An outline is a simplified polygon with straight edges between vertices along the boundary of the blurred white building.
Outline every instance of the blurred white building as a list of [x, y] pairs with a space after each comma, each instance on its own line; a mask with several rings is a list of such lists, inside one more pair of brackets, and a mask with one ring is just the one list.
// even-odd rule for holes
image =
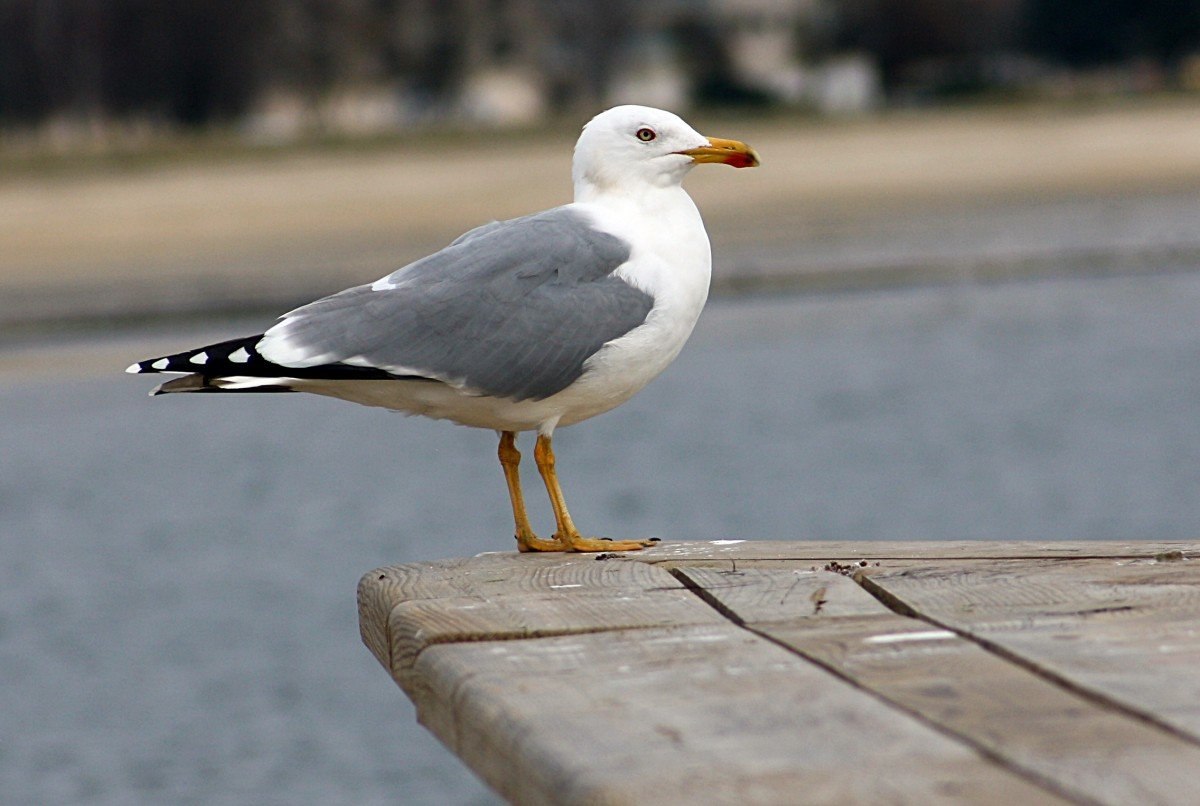
[[407, 0], [399, 32], [417, 73], [440, 87], [444, 112], [476, 121], [503, 125], [529, 123], [556, 109], [634, 102], [682, 110], [696, 100], [806, 105], [828, 113], [855, 113], [873, 107], [880, 97], [878, 72], [867, 57], [843, 54], [822, 64], [806, 63], [804, 35], [812, 18], [822, 13], [825, 0], [612, 0], [603, 3], [557, 2], [550, 0]]
[[[836, 0], [609, 0], [392, 0], [369, 32], [371, 48], [352, 35], [331, 36], [325, 45], [352, 67], [330, 83], [306, 82], [287, 84], [265, 91], [243, 122], [246, 132], [257, 139], [281, 142], [311, 130], [354, 135], [384, 133], [422, 122], [452, 120], [495, 126], [529, 125], [552, 113], [568, 110], [590, 111], [624, 102], [684, 110], [695, 103], [800, 106], [829, 114], [852, 114], [873, 108], [881, 97], [878, 70], [868, 57], [836, 53], [817, 60], [811, 42]], [[387, 64], [362, 57], [359, 51], [386, 54]]]

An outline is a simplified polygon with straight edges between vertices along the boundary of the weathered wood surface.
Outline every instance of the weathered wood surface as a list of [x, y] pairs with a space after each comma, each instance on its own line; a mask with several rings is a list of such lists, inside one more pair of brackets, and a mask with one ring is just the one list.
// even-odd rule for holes
[[[972, 641], [921, 620], [897, 614], [849, 578], [824, 571], [750, 568], [734, 572], [690, 567], [677, 571], [741, 624], [776, 641], [999, 760], [1085, 800], [1131, 803], [1186, 802], [1199, 796], [1197, 776], [1178, 775], [1181, 770], [1200, 770], [1200, 747], [1108, 708], [993, 654]], [[881, 571], [873, 566], [863, 572]]]
[[1200, 562], [1131, 559], [1127, 560], [1090, 560], [1066, 563], [1052, 561], [971, 563], [953, 569], [933, 564], [915, 564], [872, 576], [869, 585], [900, 602], [926, 620], [957, 630], [1048, 675], [1200, 740]]
[[725, 620], [695, 596], [669, 572], [649, 564], [584, 560], [565, 562], [553, 555], [518, 556], [490, 554], [468, 559], [444, 561], [425, 565], [395, 566], [371, 572], [360, 586], [360, 621], [365, 642], [403, 686], [418, 655], [431, 644], [527, 638], [621, 629], [721, 623]]
[[808, 543], [720, 541], [671, 544], [619, 557], [501, 554], [380, 569], [364, 576], [358, 592], [363, 639], [417, 705], [420, 720], [498, 792], [520, 803], [920, 803], [1195, 803], [1200, 795], [1200, 624], [1200, 543]]

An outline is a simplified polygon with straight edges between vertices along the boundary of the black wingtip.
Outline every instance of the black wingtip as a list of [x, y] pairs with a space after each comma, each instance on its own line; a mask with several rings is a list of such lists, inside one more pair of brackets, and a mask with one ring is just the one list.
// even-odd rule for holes
[[255, 347], [264, 334], [260, 334], [210, 345], [199, 348], [140, 361], [130, 365], [125, 371], [130, 374], [189, 373], [201, 372], [212, 377], [231, 374], [259, 374], [250, 368], [262, 361]]
[[[125, 371], [131, 374], [181, 373], [187, 377], [161, 385], [151, 394], [162, 394], [180, 391], [292, 391], [284, 387], [265, 384], [261, 387], [243, 387], [230, 389], [208, 381], [232, 377], [291, 378], [333, 380], [429, 380], [423, 376], [395, 375], [383, 368], [336, 363], [305, 367], [295, 367], [276, 364], [264, 358], [258, 351], [257, 346], [264, 334], [257, 335], [218, 343], [180, 353], [149, 359], [132, 364]], [[187, 379], [194, 376], [204, 379], [202, 384]]]

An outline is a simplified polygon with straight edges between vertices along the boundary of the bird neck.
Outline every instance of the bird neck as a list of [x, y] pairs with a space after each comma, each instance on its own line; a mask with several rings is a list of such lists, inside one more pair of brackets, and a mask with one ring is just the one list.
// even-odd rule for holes
[[586, 178], [576, 178], [574, 190], [574, 199], [575, 203], [595, 204], [616, 209], [633, 209], [649, 212], [668, 209], [682, 205], [686, 207], [694, 207], [691, 199], [678, 182], [661, 185], [652, 184], [647, 182], [625, 182], [618, 185], [593, 182]]

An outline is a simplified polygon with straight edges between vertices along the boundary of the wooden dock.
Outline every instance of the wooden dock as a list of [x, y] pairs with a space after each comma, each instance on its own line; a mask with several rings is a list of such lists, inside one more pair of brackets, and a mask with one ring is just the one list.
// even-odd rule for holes
[[518, 803], [922, 803], [1200, 803], [1200, 543], [767, 542], [670, 543], [626, 555], [519, 555], [511, 553], [382, 568], [364, 575], [358, 593], [363, 640], [417, 706], [419, 719], [498, 793]]

